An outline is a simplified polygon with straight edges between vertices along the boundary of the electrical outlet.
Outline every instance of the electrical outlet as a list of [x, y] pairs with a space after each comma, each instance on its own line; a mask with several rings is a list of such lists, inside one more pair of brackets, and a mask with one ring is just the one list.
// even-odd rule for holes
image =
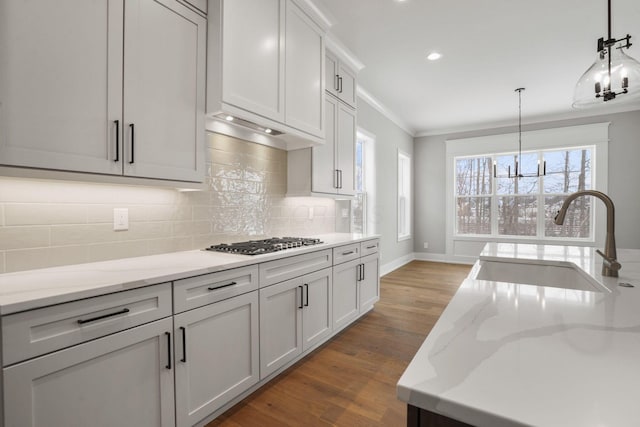
[[311, 220], [313, 219], [314, 215], [314, 209], [313, 207], [309, 207], [308, 214], [308, 219]]
[[428, 249], [429, 244], [427, 243], [429, 242], [425, 242], [423, 243], [424, 249]]
[[114, 208], [114, 216], [113, 227], [114, 231], [121, 231], [128, 230], [129, 225], [128, 214], [128, 208]]

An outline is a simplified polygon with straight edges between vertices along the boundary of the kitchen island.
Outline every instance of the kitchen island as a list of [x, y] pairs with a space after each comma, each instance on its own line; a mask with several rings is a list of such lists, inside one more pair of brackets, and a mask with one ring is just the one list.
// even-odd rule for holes
[[[600, 273], [602, 260], [592, 248], [580, 247], [491, 243], [486, 246], [469, 276], [463, 283], [398, 382], [397, 396], [409, 406], [409, 425], [427, 425], [431, 417], [446, 425], [503, 426], [636, 426], [640, 417], [639, 395], [640, 371], [640, 250], [618, 250], [622, 267], [619, 278], [603, 277]], [[475, 279], [483, 262], [517, 263], [524, 269], [541, 264], [572, 269], [599, 285], [592, 290], [571, 289]], [[522, 275], [522, 280], [531, 283], [541, 279], [528, 273]]]

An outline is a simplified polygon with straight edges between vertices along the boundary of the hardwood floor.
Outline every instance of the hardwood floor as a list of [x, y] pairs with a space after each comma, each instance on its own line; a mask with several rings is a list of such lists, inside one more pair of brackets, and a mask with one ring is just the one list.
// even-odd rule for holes
[[418, 261], [414, 261], [383, 277], [381, 281], [381, 298], [372, 311], [324, 345], [212, 422], [206, 427], [223, 426], [265, 427], [272, 426], [406, 426], [406, 404], [396, 399], [396, 383], [407, 365], [470, 270], [470, 266]]

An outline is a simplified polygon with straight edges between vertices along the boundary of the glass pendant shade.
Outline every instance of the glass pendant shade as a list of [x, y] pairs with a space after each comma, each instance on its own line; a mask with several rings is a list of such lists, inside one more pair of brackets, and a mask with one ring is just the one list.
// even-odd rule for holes
[[[609, 80], [608, 54], [606, 50], [599, 52], [595, 62], [580, 78], [575, 86], [573, 108], [586, 108], [605, 103], [605, 91], [608, 89], [618, 95], [606, 101], [618, 104], [627, 103], [640, 100], [640, 63], [624, 53], [622, 48], [613, 47], [611, 54], [611, 76]], [[626, 88], [628, 93], [621, 93]], [[599, 93], [601, 97], [595, 97]]]

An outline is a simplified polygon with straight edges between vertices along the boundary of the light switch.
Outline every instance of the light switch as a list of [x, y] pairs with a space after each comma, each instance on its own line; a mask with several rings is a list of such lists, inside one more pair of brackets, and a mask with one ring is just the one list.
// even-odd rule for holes
[[113, 227], [114, 231], [121, 231], [128, 230], [128, 208], [114, 208], [114, 218]]

